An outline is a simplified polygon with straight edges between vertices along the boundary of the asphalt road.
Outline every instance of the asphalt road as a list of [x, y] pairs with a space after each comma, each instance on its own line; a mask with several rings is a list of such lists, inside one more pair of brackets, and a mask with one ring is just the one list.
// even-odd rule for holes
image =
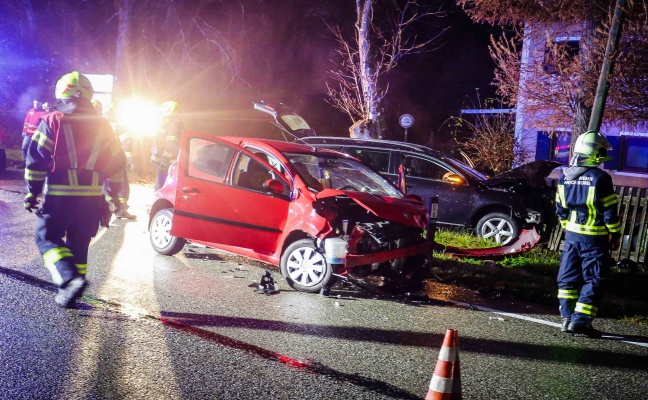
[[459, 298], [441, 301], [400, 301], [372, 296], [350, 288], [337, 287], [329, 298], [294, 291], [275, 272], [281, 291], [267, 296], [254, 291], [266, 266], [220, 252], [188, 245], [182, 254], [169, 258], [155, 254], [148, 241], [146, 209], [154, 191], [151, 187], [132, 186], [131, 211], [138, 215], [138, 222], [115, 221], [91, 243], [88, 271], [89, 286], [77, 310], [62, 310], [54, 302], [55, 289], [33, 242], [34, 216], [21, 209], [25, 190], [20, 171], [8, 170], [0, 175], [0, 399], [424, 399], [447, 328], [458, 329], [462, 396], [468, 399], [648, 399], [648, 327], [612, 320], [597, 320], [597, 326], [610, 334], [605, 339], [597, 340], [560, 334], [555, 311], [520, 303], [474, 306]]

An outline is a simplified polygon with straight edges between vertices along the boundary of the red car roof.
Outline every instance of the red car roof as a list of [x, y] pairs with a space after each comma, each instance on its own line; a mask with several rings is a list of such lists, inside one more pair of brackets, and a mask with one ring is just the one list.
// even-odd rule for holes
[[347, 155], [333, 150], [313, 147], [311, 145], [292, 142], [276, 141], [278, 140], [261, 139], [242, 137], [221, 136], [220, 139], [228, 141], [235, 144], [241, 144], [263, 146], [268, 146], [282, 153], [301, 153], [323, 155], [323, 154], [336, 155], [341, 155], [347, 157]]

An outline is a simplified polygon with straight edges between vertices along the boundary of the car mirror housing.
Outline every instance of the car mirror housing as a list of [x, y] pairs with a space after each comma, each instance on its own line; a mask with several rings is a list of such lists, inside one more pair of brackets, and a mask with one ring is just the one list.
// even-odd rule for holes
[[443, 181], [448, 182], [455, 184], [465, 185], [466, 183], [465, 179], [460, 176], [456, 174], [452, 173], [449, 172], [444, 175], [442, 179]]
[[268, 179], [268, 180], [264, 182], [263, 187], [272, 193], [275, 194], [280, 195], [278, 194], [283, 194], [284, 190], [284, 186], [282, 182], [278, 180], [274, 179]]

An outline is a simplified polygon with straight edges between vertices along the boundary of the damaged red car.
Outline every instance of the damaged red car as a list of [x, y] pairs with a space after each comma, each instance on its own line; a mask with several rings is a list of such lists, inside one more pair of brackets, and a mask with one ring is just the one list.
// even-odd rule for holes
[[334, 151], [295, 143], [235, 137], [219, 137], [193, 132], [183, 132], [179, 159], [171, 166], [165, 186], [159, 190], [150, 211], [149, 228], [151, 245], [159, 254], [170, 255], [178, 253], [188, 241], [255, 259], [278, 267], [290, 286], [299, 291], [317, 292], [337, 277], [361, 279], [377, 276], [394, 280], [401, 278], [416, 279], [422, 277], [428, 267], [431, 242], [426, 238], [428, 211], [419, 196], [406, 196], [388, 181], [353, 157]]

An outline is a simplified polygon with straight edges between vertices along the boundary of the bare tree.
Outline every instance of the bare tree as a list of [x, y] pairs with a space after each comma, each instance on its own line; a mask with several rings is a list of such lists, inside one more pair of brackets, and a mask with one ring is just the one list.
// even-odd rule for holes
[[477, 169], [492, 174], [496, 174], [510, 170], [512, 166], [527, 158], [530, 150], [524, 147], [524, 141], [515, 137], [515, 114], [495, 112], [496, 109], [502, 109], [501, 105], [492, 99], [481, 100], [478, 93], [477, 98], [477, 105], [472, 107], [484, 111], [478, 114], [474, 114], [474, 118], [462, 117], [451, 117], [445, 123], [449, 125], [453, 135], [459, 144], [459, 148], [469, 155], [470, 159], [474, 162]]
[[446, 14], [439, 8], [433, 9], [428, 6], [423, 6], [412, 0], [403, 1], [391, 0], [356, 0], [356, 18], [354, 38], [350, 40], [345, 37], [344, 30], [338, 26], [329, 26], [338, 44], [337, 52], [341, 61], [335, 63], [338, 67], [328, 72], [334, 83], [327, 86], [328, 90], [328, 102], [345, 113], [352, 123], [367, 121], [372, 128], [370, 135], [378, 138], [382, 137], [380, 116], [382, 112], [380, 103], [390, 88], [384, 78], [387, 73], [396, 67], [398, 63], [404, 56], [433, 50], [432, 45], [442, 34], [445, 28], [439, 28], [433, 31], [429, 30], [432, 34], [422, 38], [414, 34], [414, 26], [427, 22], [433, 17], [440, 17]]

